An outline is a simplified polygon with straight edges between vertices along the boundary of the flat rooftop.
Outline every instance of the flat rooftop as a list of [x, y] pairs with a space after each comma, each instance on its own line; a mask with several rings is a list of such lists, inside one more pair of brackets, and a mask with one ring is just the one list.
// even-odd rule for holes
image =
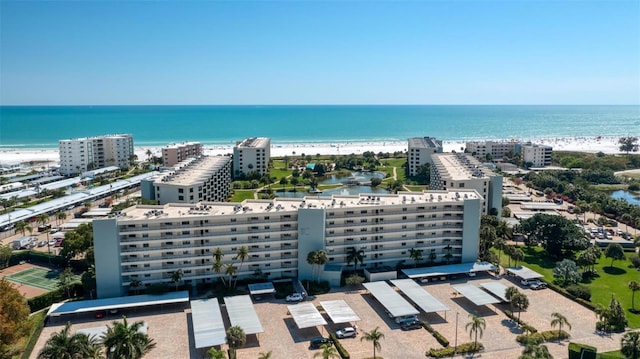
[[488, 178], [491, 172], [482, 167], [481, 163], [479, 162], [471, 156], [466, 154], [450, 153], [442, 153], [431, 156], [434, 164], [440, 171], [443, 175], [453, 180], [464, 180], [478, 178]]
[[261, 214], [287, 212], [295, 212], [299, 209], [312, 208], [360, 208], [365, 207], [378, 208], [382, 206], [410, 204], [458, 203], [462, 204], [465, 199], [479, 199], [480, 197], [476, 191], [472, 190], [464, 191], [425, 191], [421, 193], [417, 192], [400, 192], [396, 194], [389, 194], [373, 195], [369, 194], [347, 195], [334, 195], [330, 197], [316, 196], [311, 196], [303, 198], [278, 198], [271, 200], [246, 200], [240, 203], [226, 202], [203, 202], [196, 204], [190, 204], [172, 203], [164, 205], [140, 205], [128, 208], [122, 211], [122, 215], [118, 220], [135, 220], [159, 218], [165, 219], [192, 216], [235, 215]]
[[432, 137], [416, 137], [414, 138], [409, 138], [408, 141], [408, 147], [411, 148], [432, 148], [436, 149], [438, 148], [442, 148], [442, 145], [441, 141], [439, 141]]
[[227, 163], [231, 161], [231, 158], [227, 156], [202, 156], [197, 158], [188, 160], [182, 162], [176, 167], [177, 169], [157, 179], [156, 182], [181, 186], [187, 186], [197, 184], [203, 182], [224, 167]]
[[255, 137], [253, 138], [247, 138], [240, 142], [235, 146], [238, 148], [261, 148], [266, 147], [270, 145], [270, 140], [269, 138], [259, 137]]

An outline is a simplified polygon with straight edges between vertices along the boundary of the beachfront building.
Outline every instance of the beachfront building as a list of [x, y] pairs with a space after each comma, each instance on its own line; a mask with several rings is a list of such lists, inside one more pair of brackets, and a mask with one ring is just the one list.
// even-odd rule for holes
[[528, 167], [543, 167], [551, 165], [552, 147], [550, 146], [534, 144], [530, 143], [527, 143], [522, 145], [521, 153], [524, 164]]
[[164, 172], [153, 178], [143, 182], [141, 186], [142, 198], [154, 200], [159, 204], [174, 203], [182, 203], [193, 204], [204, 201], [226, 201], [230, 194], [231, 178], [231, 158], [227, 156], [202, 156], [195, 158], [191, 158], [181, 162], [172, 169]]
[[436, 190], [446, 190], [451, 191], [472, 189], [476, 191], [483, 197], [482, 210], [483, 214], [489, 214], [493, 213], [500, 217], [502, 206], [502, 176], [495, 173], [482, 166], [481, 163], [470, 155], [462, 153], [444, 153], [432, 155], [433, 164], [431, 170], [430, 188]]
[[513, 155], [519, 152], [520, 146], [520, 142], [510, 141], [475, 141], [471, 142], [466, 142], [465, 147], [465, 152], [470, 154], [481, 161], [501, 160], [505, 157], [513, 157]]
[[[194, 285], [213, 282], [226, 277], [224, 270], [215, 272], [213, 254], [219, 247], [223, 254], [221, 263], [234, 265], [240, 278], [259, 276], [265, 279], [291, 278], [328, 280], [332, 285], [339, 285], [342, 270], [348, 267], [349, 255], [361, 251], [364, 260], [357, 268], [388, 268], [393, 271], [399, 263], [413, 264], [412, 249], [420, 252], [425, 264], [472, 262], [477, 260], [482, 197], [475, 191], [467, 189], [450, 191], [401, 192], [397, 194], [335, 195], [331, 197], [281, 198], [270, 200], [246, 200], [242, 203], [206, 202], [195, 204], [169, 204], [161, 206], [140, 205], [128, 208], [112, 218], [93, 220], [96, 259], [95, 263], [98, 298], [114, 297], [126, 294], [132, 281], [140, 281], [145, 286], [161, 283], [170, 284], [173, 272], [181, 270], [184, 283]], [[325, 250], [329, 261], [323, 266], [312, 266], [307, 261], [308, 253], [318, 250]], [[235, 257], [241, 247], [247, 248], [248, 256], [243, 262]]]
[[128, 168], [134, 155], [133, 135], [129, 134], [117, 134], [110, 135], [61, 140], [59, 142], [60, 166], [60, 173], [67, 176], [76, 175], [89, 170], [93, 170], [111, 166], [116, 166], [120, 168]]
[[408, 139], [408, 168], [409, 176], [415, 176], [417, 173], [420, 166], [428, 163], [431, 164], [431, 155], [443, 152], [442, 141], [431, 137], [417, 137]]
[[254, 137], [252, 138], [247, 138], [242, 141], [237, 142], [233, 149], [233, 174], [234, 178], [241, 178], [251, 172], [255, 172], [260, 176], [267, 175], [270, 158], [270, 151], [271, 147], [269, 138], [259, 137]]
[[189, 158], [201, 156], [202, 154], [202, 144], [198, 142], [185, 142], [177, 144], [171, 144], [166, 146], [162, 148], [162, 157], [164, 166], [173, 166]]

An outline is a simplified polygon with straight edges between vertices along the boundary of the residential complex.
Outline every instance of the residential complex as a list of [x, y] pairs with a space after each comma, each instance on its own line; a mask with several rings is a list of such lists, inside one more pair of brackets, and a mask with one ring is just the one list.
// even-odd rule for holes
[[202, 154], [202, 144], [198, 142], [185, 142], [177, 144], [171, 144], [166, 146], [162, 148], [162, 158], [164, 166], [173, 166], [189, 158], [201, 156]]
[[234, 178], [238, 178], [251, 172], [256, 171], [260, 176], [267, 174], [270, 158], [270, 151], [271, 147], [269, 138], [257, 137], [247, 138], [242, 141], [237, 142], [233, 149], [233, 174]]
[[551, 165], [552, 147], [550, 146], [527, 143], [522, 146], [522, 159], [524, 163], [527, 167], [543, 167]]
[[[474, 189], [457, 189], [446, 191], [405, 192], [377, 195], [365, 194], [327, 197], [279, 198], [272, 200], [246, 200], [242, 203], [202, 202], [195, 204], [168, 204], [161, 206], [140, 205], [126, 209], [112, 218], [93, 221], [96, 262], [97, 295], [101, 298], [124, 295], [132, 281], [139, 280], [145, 285], [170, 282], [173, 272], [181, 270], [186, 284], [210, 283], [226, 275], [213, 269], [213, 252], [219, 247], [224, 254], [222, 263], [235, 265], [240, 278], [260, 274], [268, 278], [292, 278], [311, 279], [314, 272], [333, 285], [339, 285], [342, 269], [346, 267], [348, 254], [362, 249], [365, 261], [358, 268], [394, 268], [401, 263], [412, 264], [411, 249], [421, 251], [422, 263], [448, 263], [471, 262], [477, 260], [482, 197]], [[328, 256], [328, 263], [320, 268], [313, 268], [307, 261], [308, 252], [325, 249]], [[242, 262], [234, 257], [241, 246], [248, 248], [248, 258]]]
[[408, 172], [409, 176], [415, 176], [417, 173], [420, 166], [427, 163], [432, 164], [431, 155], [443, 152], [442, 141], [431, 137], [408, 138]]
[[477, 191], [483, 198], [482, 211], [485, 215], [494, 212], [500, 218], [502, 206], [502, 176], [482, 167], [480, 162], [468, 154], [458, 153], [444, 153], [432, 155], [433, 164], [431, 170], [430, 188], [436, 190], [456, 190], [471, 189]]
[[230, 194], [231, 182], [231, 158], [227, 156], [201, 156], [196, 158], [191, 158], [180, 163], [172, 170], [164, 172], [157, 176], [141, 183], [142, 198], [156, 200], [159, 204], [176, 203], [188, 203], [192, 204], [204, 201], [226, 201]]
[[117, 134], [110, 135], [63, 140], [59, 140], [60, 168], [60, 173], [64, 175], [73, 175], [81, 173], [88, 170], [92, 170], [102, 168], [109, 166], [116, 166], [122, 168], [128, 168], [134, 154], [133, 136], [130, 134]]
[[520, 149], [520, 143], [513, 141], [475, 141], [465, 143], [465, 152], [470, 154], [481, 161], [492, 160], [500, 161], [505, 157], [513, 157], [514, 154], [519, 153]]

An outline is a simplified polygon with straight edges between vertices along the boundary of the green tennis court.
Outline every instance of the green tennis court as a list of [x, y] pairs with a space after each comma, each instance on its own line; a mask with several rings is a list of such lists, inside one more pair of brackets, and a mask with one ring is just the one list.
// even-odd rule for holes
[[34, 267], [12, 274], [6, 275], [6, 279], [10, 281], [23, 284], [50, 291], [55, 290], [57, 287], [58, 276], [60, 271], [43, 268]]

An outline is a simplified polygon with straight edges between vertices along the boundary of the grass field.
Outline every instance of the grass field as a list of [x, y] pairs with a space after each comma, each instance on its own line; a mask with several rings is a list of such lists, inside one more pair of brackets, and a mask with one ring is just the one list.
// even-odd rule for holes
[[[637, 281], [640, 280], [640, 271], [629, 267], [631, 263], [629, 260], [619, 261], [614, 261], [613, 267], [610, 267], [611, 260], [603, 256], [599, 260], [595, 267], [599, 276], [579, 283], [588, 287], [591, 289], [591, 302], [607, 306], [611, 299], [611, 295], [614, 294], [616, 298], [627, 311], [627, 318], [629, 322], [629, 327], [634, 328], [640, 328], [640, 315], [632, 313], [628, 311], [631, 307], [631, 301], [632, 293], [628, 287], [628, 283], [633, 280]], [[553, 284], [553, 270], [556, 261], [552, 261], [545, 256], [541, 247], [521, 247], [525, 254], [525, 260], [518, 263], [544, 275], [544, 280]], [[500, 264], [504, 266], [508, 266], [508, 257], [502, 253]], [[640, 296], [636, 292], [635, 305], [636, 309], [640, 308]], [[628, 257], [631, 252], [625, 252]], [[512, 259], [511, 264], [515, 265]]]
[[234, 190], [234, 194], [231, 199], [230, 201], [233, 202], [241, 202], [246, 199], [254, 199], [254, 194], [255, 190]]
[[7, 275], [6, 279], [13, 282], [32, 286], [38, 288], [50, 291], [57, 289], [57, 284], [58, 276], [60, 272], [43, 268], [30, 268], [16, 273]]

